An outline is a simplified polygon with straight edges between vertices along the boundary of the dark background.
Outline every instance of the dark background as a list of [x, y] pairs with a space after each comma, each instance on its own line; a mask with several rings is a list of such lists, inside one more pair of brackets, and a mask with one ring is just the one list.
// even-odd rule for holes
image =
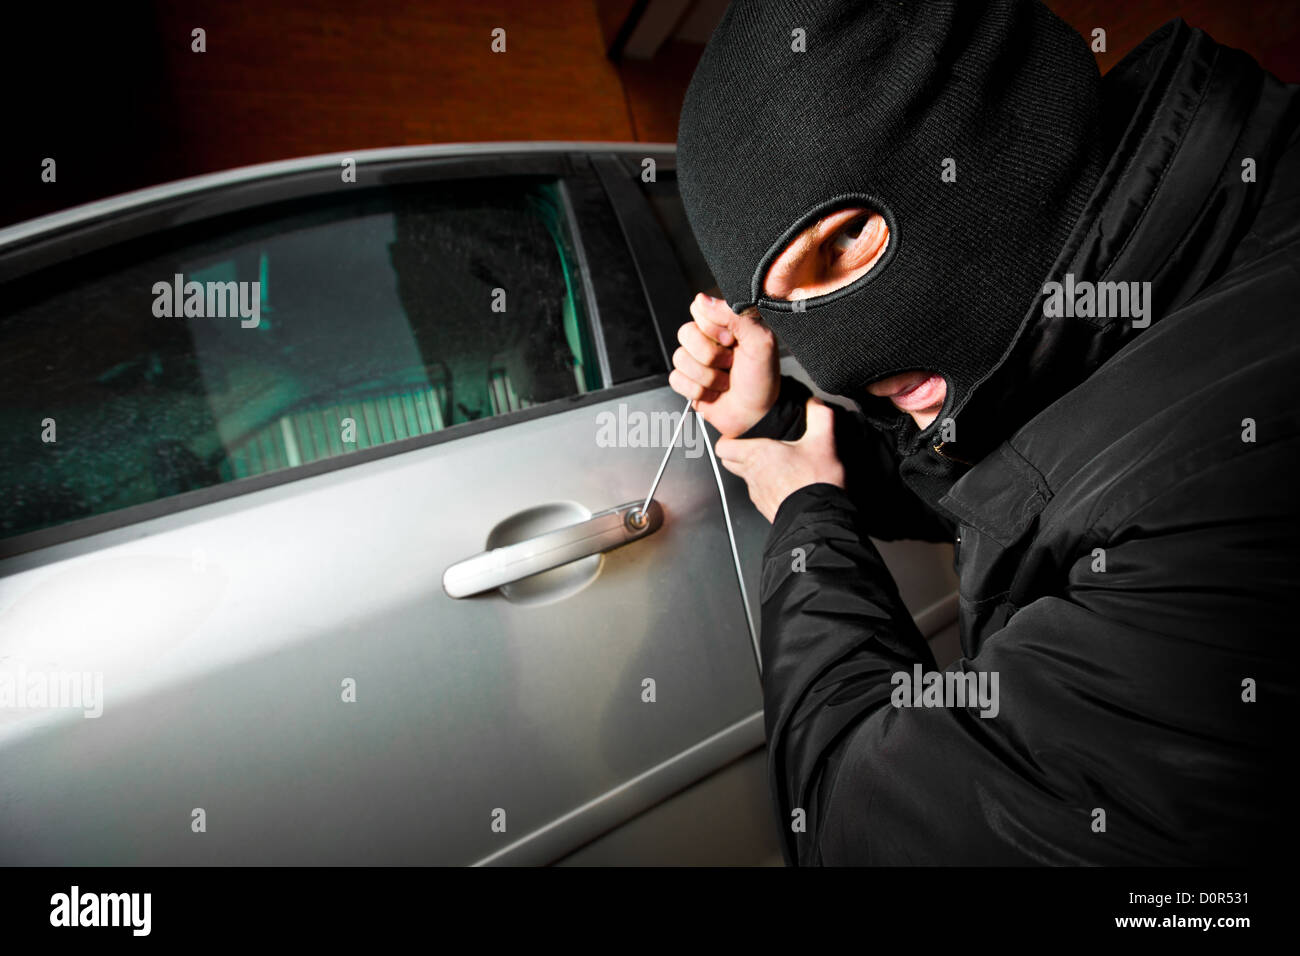
[[[0, 23], [0, 73], [4, 98], [0, 226], [139, 187], [236, 166], [320, 153], [438, 142], [498, 140], [674, 140], [680, 101], [705, 39], [726, 4], [721, 0], [268, 0], [116, 2], [75, 8], [37, 1], [8, 6]], [[1096, 57], [1103, 72], [1161, 23], [1178, 15], [1225, 43], [1244, 49], [1285, 80], [1300, 81], [1300, 4], [1292, 0], [1051, 0], [1048, 5], [1087, 37], [1096, 26], [1107, 30], [1107, 52]], [[57, 160], [57, 183], [40, 181], [41, 161], [48, 156]], [[192, 28], [207, 30], [207, 53], [190, 52]], [[491, 30], [507, 30], [507, 53], [490, 52]]]

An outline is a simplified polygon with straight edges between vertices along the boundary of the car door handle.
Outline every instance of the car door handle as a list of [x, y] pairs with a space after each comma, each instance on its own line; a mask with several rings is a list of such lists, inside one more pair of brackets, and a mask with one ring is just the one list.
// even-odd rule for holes
[[650, 535], [662, 525], [663, 511], [658, 501], [652, 501], [643, 519], [637, 521], [643, 501], [634, 501], [592, 515], [589, 519], [551, 531], [523, 541], [482, 552], [448, 567], [441, 578], [444, 590], [451, 598], [465, 598], [586, 557], [609, 551]]

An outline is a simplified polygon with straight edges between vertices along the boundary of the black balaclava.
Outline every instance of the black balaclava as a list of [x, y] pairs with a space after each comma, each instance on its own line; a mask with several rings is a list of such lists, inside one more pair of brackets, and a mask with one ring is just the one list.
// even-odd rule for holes
[[[725, 297], [737, 312], [752, 304], [822, 389], [856, 399], [874, 425], [895, 431], [899, 451], [908, 455], [960, 409], [1009, 348], [1098, 178], [1102, 161], [1098, 130], [1099, 75], [1083, 37], [1034, 0], [900, 0], [856, 3], [835, 0], [733, 0], [708, 43], [683, 102], [678, 141], [678, 178], [689, 221]], [[890, 228], [885, 253], [867, 274], [844, 288], [794, 304], [764, 297], [761, 286], [769, 264], [797, 233], [834, 209], [861, 205], [880, 212]], [[949, 392], [939, 419], [922, 433], [889, 402], [864, 392], [870, 382], [913, 369], [937, 372], [946, 379]]]

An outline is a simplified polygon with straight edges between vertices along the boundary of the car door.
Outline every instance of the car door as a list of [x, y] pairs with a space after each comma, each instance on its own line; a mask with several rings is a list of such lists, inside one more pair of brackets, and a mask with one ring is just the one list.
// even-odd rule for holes
[[682, 409], [666, 385], [667, 355], [650, 310], [655, 294], [586, 155], [560, 149], [425, 148], [274, 164], [146, 192], [0, 233], [3, 518], [0, 554], [0, 750], [0, 863], [538, 863], [557, 859], [762, 744], [761, 704], [753, 642], [704, 436], [689, 421], [656, 495], [662, 523], [615, 548], [457, 597], [453, 567], [498, 573], [512, 545], [543, 552], [556, 531], [641, 501]]

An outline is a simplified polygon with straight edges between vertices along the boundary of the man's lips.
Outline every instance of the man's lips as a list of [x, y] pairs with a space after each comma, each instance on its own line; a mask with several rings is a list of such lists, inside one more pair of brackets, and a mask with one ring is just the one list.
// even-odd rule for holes
[[888, 397], [897, 408], [904, 411], [919, 411], [942, 404], [946, 394], [946, 384], [942, 376], [936, 374], [912, 373], [869, 386], [870, 392], [881, 397]]

